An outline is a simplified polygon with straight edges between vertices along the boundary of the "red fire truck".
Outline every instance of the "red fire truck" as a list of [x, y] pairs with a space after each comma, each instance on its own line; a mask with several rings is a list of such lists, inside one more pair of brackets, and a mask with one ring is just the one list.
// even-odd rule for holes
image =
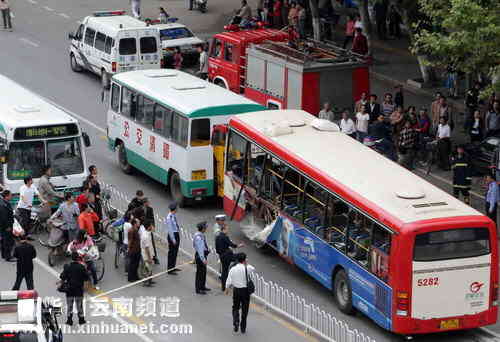
[[214, 83], [239, 93], [271, 109], [302, 109], [316, 115], [324, 102], [329, 101], [335, 108], [352, 108], [353, 102], [359, 98], [362, 92], [370, 92], [369, 64], [365, 58], [330, 44], [322, 43], [309, 40], [291, 44], [287, 32], [263, 28], [251, 30], [235, 30], [216, 34], [211, 44], [209, 59], [209, 77]]

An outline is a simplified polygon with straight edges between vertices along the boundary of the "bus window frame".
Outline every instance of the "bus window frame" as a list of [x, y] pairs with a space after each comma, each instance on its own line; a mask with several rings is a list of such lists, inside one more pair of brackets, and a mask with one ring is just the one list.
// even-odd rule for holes
[[[111, 110], [116, 113], [121, 115], [122, 94], [122, 86], [119, 84], [115, 82], [113, 82], [111, 87], [110, 106]], [[115, 87], [115, 86], [118, 87], [118, 98], [117, 109], [116, 111], [113, 107], [113, 98]]]

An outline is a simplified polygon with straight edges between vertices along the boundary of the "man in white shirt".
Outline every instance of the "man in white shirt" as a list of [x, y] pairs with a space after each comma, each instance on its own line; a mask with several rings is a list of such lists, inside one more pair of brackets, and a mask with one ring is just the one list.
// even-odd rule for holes
[[355, 125], [352, 119], [350, 117], [349, 119], [349, 114], [347, 110], [345, 110], [342, 114], [342, 118], [340, 122], [341, 133], [342, 132], [346, 134], [353, 138], [357, 138], [355, 136], [356, 130]]
[[199, 54], [199, 71], [198, 71], [200, 78], [204, 79], [205, 81], [208, 77], [208, 56], [205, 50], [203, 45], [198, 45], [197, 50]]
[[[153, 258], [154, 253], [153, 252], [152, 239], [151, 234], [152, 236], [152, 231], [154, 227], [152, 223], [153, 222], [149, 222], [147, 227], [141, 226], [139, 230], [140, 238], [141, 249], [141, 253], [144, 264], [144, 274], [143, 274], [145, 278], [149, 277], [152, 275], [154, 259]], [[151, 279], [150, 279], [143, 283], [143, 286], [149, 287], [156, 283]]]
[[[41, 201], [45, 202], [43, 198], [41, 198], [36, 186], [33, 185], [33, 180], [31, 176], [27, 176], [29, 177], [24, 178], [24, 185], [21, 186], [20, 191], [20, 196], [19, 201], [17, 207], [17, 211], [20, 218], [20, 223], [24, 230], [27, 236], [31, 230], [31, 212], [33, 205], [34, 196], [36, 195], [39, 196]], [[29, 241], [33, 238], [28, 237]]]
[[[239, 253], [236, 258], [238, 262], [238, 264], [230, 269], [226, 283], [226, 292], [228, 294], [229, 288], [233, 288], [233, 307], [232, 305], [233, 323], [234, 331], [237, 332], [240, 327], [243, 334], [246, 332], [246, 326], [250, 300], [250, 294], [247, 287], [248, 286], [248, 282], [252, 273], [256, 269], [252, 266], [247, 264], [245, 253]], [[241, 322], [239, 312], [241, 307]]]
[[365, 137], [367, 136], [368, 132], [368, 126], [370, 118], [369, 114], [366, 112], [366, 108], [363, 104], [361, 107], [361, 111], [356, 114], [356, 123], [357, 139], [362, 143]]
[[451, 133], [451, 129], [448, 123], [448, 119], [445, 117], [441, 117], [437, 132], [438, 146], [437, 144], [438, 152], [438, 165], [442, 170], [449, 171], [450, 169], [451, 139], [450, 141]]
[[319, 112], [318, 117], [319, 119], [330, 120], [328, 121], [333, 121], [334, 117], [334, 114], [331, 108], [331, 104], [329, 102], [325, 102], [324, 105], [323, 109]]

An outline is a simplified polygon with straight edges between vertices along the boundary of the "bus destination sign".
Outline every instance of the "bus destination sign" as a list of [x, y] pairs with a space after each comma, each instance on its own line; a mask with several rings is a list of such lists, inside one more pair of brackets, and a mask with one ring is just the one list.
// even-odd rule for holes
[[52, 138], [69, 136], [73, 136], [78, 134], [78, 128], [76, 124], [63, 124], [59, 125], [43, 126], [29, 127], [17, 128], [14, 135], [14, 140], [27, 140], [48, 138]]

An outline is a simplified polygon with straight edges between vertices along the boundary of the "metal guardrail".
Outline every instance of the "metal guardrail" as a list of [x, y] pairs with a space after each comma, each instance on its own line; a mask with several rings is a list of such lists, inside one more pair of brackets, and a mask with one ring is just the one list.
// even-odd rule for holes
[[[252, 297], [261, 304], [264, 308], [275, 312], [301, 327], [305, 332], [319, 337], [332, 342], [375, 342], [375, 340], [364, 334], [356, 329], [351, 329], [348, 324], [343, 321], [336, 318], [331, 314], [323, 310], [317, 305], [307, 303], [304, 299], [276, 283], [271, 281], [266, 281], [264, 277], [255, 272], [252, 276], [255, 284], [255, 292]], [[108, 184], [103, 184], [105, 189], [110, 192], [113, 206], [121, 212], [125, 211], [130, 200], [127, 195], [120, 191], [115, 187]], [[156, 225], [155, 240], [167, 245], [166, 237], [167, 233], [164, 217], [156, 214]], [[182, 248], [179, 250], [191, 258], [194, 258], [194, 250], [192, 246], [193, 234], [186, 229], [181, 229], [180, 234], [185, 241], [189, 242], [180, 245], [183, 247], [187, 245], [186, 249]], [[209, 263], [208, 268], [213, 274], [220, 275], [219, 271], [211, 265], [217, 265], [219, 261], [215, 253], [210, 253], [208, 257]], [[209, 243], [209, 247], [213, 252], [214, 249]]]

